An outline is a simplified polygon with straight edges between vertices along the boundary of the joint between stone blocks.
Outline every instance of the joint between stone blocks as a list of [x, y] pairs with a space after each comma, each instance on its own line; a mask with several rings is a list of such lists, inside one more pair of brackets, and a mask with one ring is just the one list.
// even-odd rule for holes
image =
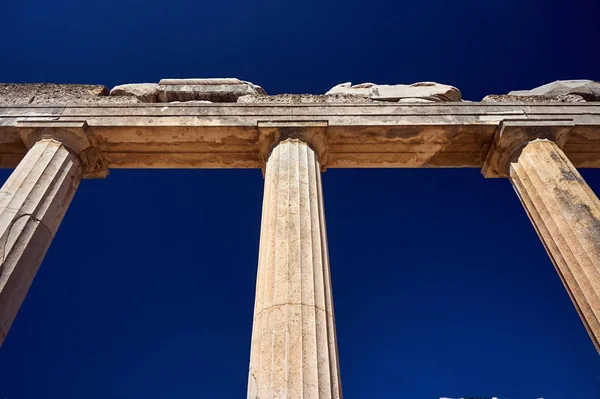
[[329, 151], [327, 137], [328, 121], [257, 121], [258, 137], [258, 141], [259, 161], [261, 165], [263, 176], [265, 175], [266, 165], [272, 150], [280, 143], [288, 139], [295, 139], [304, 142], [317, 154], [322, 173], [327, 169], [328, 155]]
[[26, 120], [28, 121], [17, 121], [17, 129], [22, 140], [26, 147], [30, 148], [39, 141], [45, 139], [50, 139], [55, 140], [61, 143], [80, 158], [84, 167], [84, 178], [105, 178], [109, 173], [106, 163], [93, 135], [90, 131], [86, 121]]
[[555, 142], [561, 149], [568, 138], [569, 131], [576, 125], [572, 119], [553, 119], [533, 120], [531, 119], [519, 120], [510, 119], [501, 121], [492, 140], [491, 144], [481, 170], [482, 174], [487, 178], [500, 178], [509, 176], [510, 163], [519, 155], [521, 151], [527, 144], [536, 140], [547, 140]]

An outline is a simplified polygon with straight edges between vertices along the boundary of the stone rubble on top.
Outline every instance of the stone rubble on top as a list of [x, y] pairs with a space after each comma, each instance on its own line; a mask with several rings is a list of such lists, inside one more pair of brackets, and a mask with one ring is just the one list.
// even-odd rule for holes
[[117, 86], [111, 90], [110, 96], [133, 96], [142, 102], [153, 103], [182, 102], [196, 101], [211, 102], [236, 102], [239, 97], [246, 95], [266, 95], [265, 91], [260, 86], [234, 78], [215, 78], [211, 79], [163, 79], [157, 84], [142, 83], [138, 84], [128, 84]]
[[399, 102], [442, 102], [461, 101], [461, 94], [459, 90], [452, 86], [431, 82], [420, 82], [409, 85], [400, 84], [392, 85], [381, 85], [370, 83], [364, 83], [356, 85], [352, 85], [350, 81], [336, 86], [329, 90], [325, 95], [333, 95], [338, 94], [351, 95], [369, 98], [376, 101]]
[[539, 96], [554, 97], [570, 95], [576, 95], [581, 97], [586, 101], [600, 101], [600, 83], [589, 80], [566, 80], [562, 81], [557, 81], [529, 90], [510, 91], [507, 95], [522, 96]]
[[563, 81], [557, 81], [540, 86], [530, 90], [524, 90], [512, 91], [505, 95], [488, 95], [481, 102], [591, 102], [600, 101], [600, 83], [590, 80], [565, 80]]
[[[194, 104], [227, 103], [287, 104], [373, 104], [385, 102], [414, 103], [465, 102], [457, 88], [452, 86], [433, 82], [421, 82], [408, 85], [403, 84], [383, 85], [372, 83], [364, 83], [353, 85], [349, 82], [336, 85], [323, 95], [303, 94], [289, 94], [267, 95], [263, 88], [253, 83], [234, 78], [212, 78], [210, 79], [163, 79], [158, 83], [139, 83], [118, 85], [109, 91], [104, 85], [57, 84], [0, 84], [0, 105], [27, 104], [91, 104], [179, 103]], [[518, 103], [529, 102], [587, 102], [600, 101], [600, 83], [589, 80], [568, 80], [554, 82], [529, 90], [512, 91], [503, 95], [488, 95], [481, 102], [485, 103], [508, 102]]]
[[147, 103], [154, 103], [158, 102], [158, 84], [152, 83], [138, 83], [136, 84], [127, 84], [115, 86], [110, 92], [110, 96], [130, 96], [136, 98], [142, 102]]

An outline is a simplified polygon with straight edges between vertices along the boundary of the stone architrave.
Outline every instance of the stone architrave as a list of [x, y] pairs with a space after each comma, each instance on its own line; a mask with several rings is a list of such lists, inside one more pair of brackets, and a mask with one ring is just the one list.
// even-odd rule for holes
[[[318, 143], [324, 128], [317, 123], [300, 131], [315, 130], [312, 140], [302, 141], [298, 136], [306, 138], [311, 135], [286, 132], [277, 135], [277, 140], [273, 141], [272, 129], [267, 127], [261, 130], [267, 138], [262, 142], [272, 144], [265, 147], [266, 169], [261, 235], [252, 338], [248, 390], [248, 399], [292, 398], [337, 399], [342, 397], [325, 225], [319, 153], [325, 153]], [[280, 133], [286, 129], [275, 129]]]
[[37, 271], [83, 176], [90, 173], [99, 176], [105, 174], [97, 170], [99, 159], [92, 155], [97, 154], [84, 131], [85, 123], [49, 123], [41, 122], [20, 126], [21, 137], [30, 149], [0, 190], [0, 345], [2, 344], [34, 278]]
[[600, 202], [596, 196], [561, 149], [572, 123], [565, 121], [515, 121], [503, 123], [496, 137], [495, 146], [489, 154], [483, 169], [485, 177], [508, 176], [550, 257], [589, 333], [596, 348], [600, 350]]

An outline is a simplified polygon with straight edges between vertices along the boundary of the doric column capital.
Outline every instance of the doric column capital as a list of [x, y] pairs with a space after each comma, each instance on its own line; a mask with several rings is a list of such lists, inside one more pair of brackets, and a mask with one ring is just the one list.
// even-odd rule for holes
[[17, 126], [20, 136], [27, 148], [31, 148], [35, 143], [41, 140], [48, 139], [58, 141], [71, 151], [79, 156], [84, 166], [84, 177], [89, 178], [105, 178], [109, 173], [106, 164], [96, 143], [94, 137], [89, 131], [89, 128], [86, 121], [55, 121], [42, 120], [38, 121], [18, 121]]
[[555, 142], [561, 149], [564, 144], [569, 131], [574, 125], [572, 120], [560, 119], [562, 120], [505, 120], [501, 122], [494, 136], [482, 168], [482, 174], [487, 178], [508, 177], [510, 164], [520, 153], [523, 148], [530, 142], [537, 140], [547, 140]]
[[327, 133], [328, 121], [268, 121], [262, 122], [258, 121], [258, 138], [259, 160], [264, 176], [267, 161], [272, 151], [279, 143], [289, 139], [296, 139], [305, 142], [317, 154], [321, 167], [321, 171], [325, 171], [327, 167], [328, 153]]

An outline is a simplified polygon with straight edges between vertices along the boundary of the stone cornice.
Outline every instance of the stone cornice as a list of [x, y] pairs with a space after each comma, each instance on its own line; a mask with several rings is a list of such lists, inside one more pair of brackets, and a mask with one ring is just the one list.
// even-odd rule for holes
[[20, 137], [27, 148], [30, 148], [37, 142], [44, 139], [50, 139], [55, 140], [61, 143], [71, 151], [79, 156], [84, 166], [85, 173], [83, 177], [90, 178], [105, 178], [108, 174], [108, 169], [100, 151], [95, 141], [94, 137], [89, 131], [86, 121], [70, 121], [28, 120], [26, 121], [18, 121], [16, 126]]

